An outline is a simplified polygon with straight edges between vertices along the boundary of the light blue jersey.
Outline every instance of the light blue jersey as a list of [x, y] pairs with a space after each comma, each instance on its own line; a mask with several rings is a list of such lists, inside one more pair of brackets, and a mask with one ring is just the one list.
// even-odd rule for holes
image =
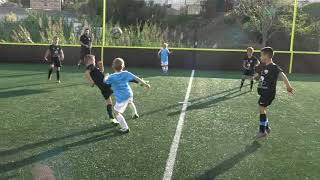
[[164, 63], [168, 62], [169, 50], [166, 48], [162, 48], [160, 51], [161, 62]]
[[111, 87], [114, 93], [117, 104], [127, 100], [128, 99], [133, 96], [133, 94], [132, 90], [129, 85], [129, 81], [136, 79], [136, 76], [133, 74], [127, 71], [122, 71], [110, 75], [104, 83], [105, 83], [112, 86]]

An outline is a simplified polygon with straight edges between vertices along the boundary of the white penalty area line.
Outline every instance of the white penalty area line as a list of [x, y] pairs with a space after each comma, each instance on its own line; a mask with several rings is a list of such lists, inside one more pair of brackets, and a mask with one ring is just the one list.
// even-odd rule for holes
[[173, 172], [173, 170], [176, 158], [178, 148], [184, 122], [187, 108], [189, 103], [188, 102], [190, 94], [192, 88], [192, 84], [194, 76], [195, 70], [192, 70], [187, 90], [183, 104], [181, 112], [177, 126], [174, 138], [173, 139], [170, 150], [168, 159], [167, 159], [163, 180], [171, 180]]

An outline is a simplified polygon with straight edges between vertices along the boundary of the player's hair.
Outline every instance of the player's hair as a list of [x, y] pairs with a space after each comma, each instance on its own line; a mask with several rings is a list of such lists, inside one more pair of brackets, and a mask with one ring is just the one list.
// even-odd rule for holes
[[274, 56], [274, 51], [272, 47], [263, 47], [265, 48], [261, 49], [261, 52], [269, 56], [269, 58], [273, 58]]
[[247, 50], [248, 51], [254, 52], [254, 48], [252, 47], [248, 47]]
[[163, 43], [164, 46], [167, 47], [170, 45], [167, 43]]
[[113, 61], [113, 67], [116, 71], [120, 71], [123, 70], [124, 66], [125, 68], [125, 63], [123, 59], [121, 58], [115, 58]]
[[88, 27], [86, 27], [85, 29], [84, 27], [84, 31], [89, 30], [90, 32], [90, 28]]
[[90, 54], [86, 55], [85, 55], [84, 59], [84, 63], [87, 65], [91, 62], [89, 61], [94, 61], [95, 60], [95, 56]]

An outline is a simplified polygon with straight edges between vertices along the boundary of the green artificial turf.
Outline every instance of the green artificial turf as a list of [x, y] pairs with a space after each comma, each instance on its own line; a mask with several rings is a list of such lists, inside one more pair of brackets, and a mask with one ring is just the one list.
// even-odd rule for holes
[[[137, 85], [132, 84], [136, 106], [141, 117], [136, 120], [131, 119], [130, 109], [124, 114], [132, 132], [124, 135], [118, 134], [117, 127], [111, 126], [106, 117], [106, 110], [103, 99], [97, 88], [91, 88], [84, 79], [82, 72], [71, 66], [64, 66], [61, 74], [62, 84], [55, 84], [55, 74], [50, 82], [46, 81], [48, 67], [43, 65], [19, 64], [0, 64], [0, 177], [10, 176], [14, 179], [32, 179], [31, 169], [32, 164], [39, 163], [47, 165], [52, 169], [57, 179], [162, 179], [172, 140], [174, 136], [182, 105], [178, 103], [184, 100], [191, 70], [171, 70], [168, 76], [162, 75], [159, 69], [130, 68], [130, 71], [150, 81], [151, 89], [147, 90]], [[240, 92], [238, 91], [240, 72], [204, 71], [196, 71], [189, 100], [192, 104], [188, 107], [173, 174], [173, 179], [318, 179], [320, 175], [320, 144], [319, 137], [320, 119], [318, 113], [320, 81], [320, 76], [298, 74], [289, 76], [297, 92], [295, 96], [288, 96], [282, 83], [278, 83], [278, 94], [269, 111], [269, 119], [273, 132], [266, 141], [254, 142], [253, 138], [257, 130], [258, 119], [257, 106], [258, 97], [256, 92], [247, 92], [248, 85]]]

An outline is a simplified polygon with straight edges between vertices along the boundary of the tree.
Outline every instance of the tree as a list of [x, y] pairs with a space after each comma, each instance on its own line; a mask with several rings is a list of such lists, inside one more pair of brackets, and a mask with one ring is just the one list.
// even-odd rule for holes
[[[283, 27], [283, 26], [279, 20], [282, 14], [293, 7], [290, 0], [240, 0], [239, 7], [235, 10], [237, 14], [241, 17], [245, 17], [245, 22], [244, 20], [243, 26], [249, 28], [248, 30], [259, 33], [261, 36], [261, 46], [265, 46], [270, 38]], [[289, 21], [291, 19], [286, 19]], [[291, 20], [292, 22], [292, 17]]]

